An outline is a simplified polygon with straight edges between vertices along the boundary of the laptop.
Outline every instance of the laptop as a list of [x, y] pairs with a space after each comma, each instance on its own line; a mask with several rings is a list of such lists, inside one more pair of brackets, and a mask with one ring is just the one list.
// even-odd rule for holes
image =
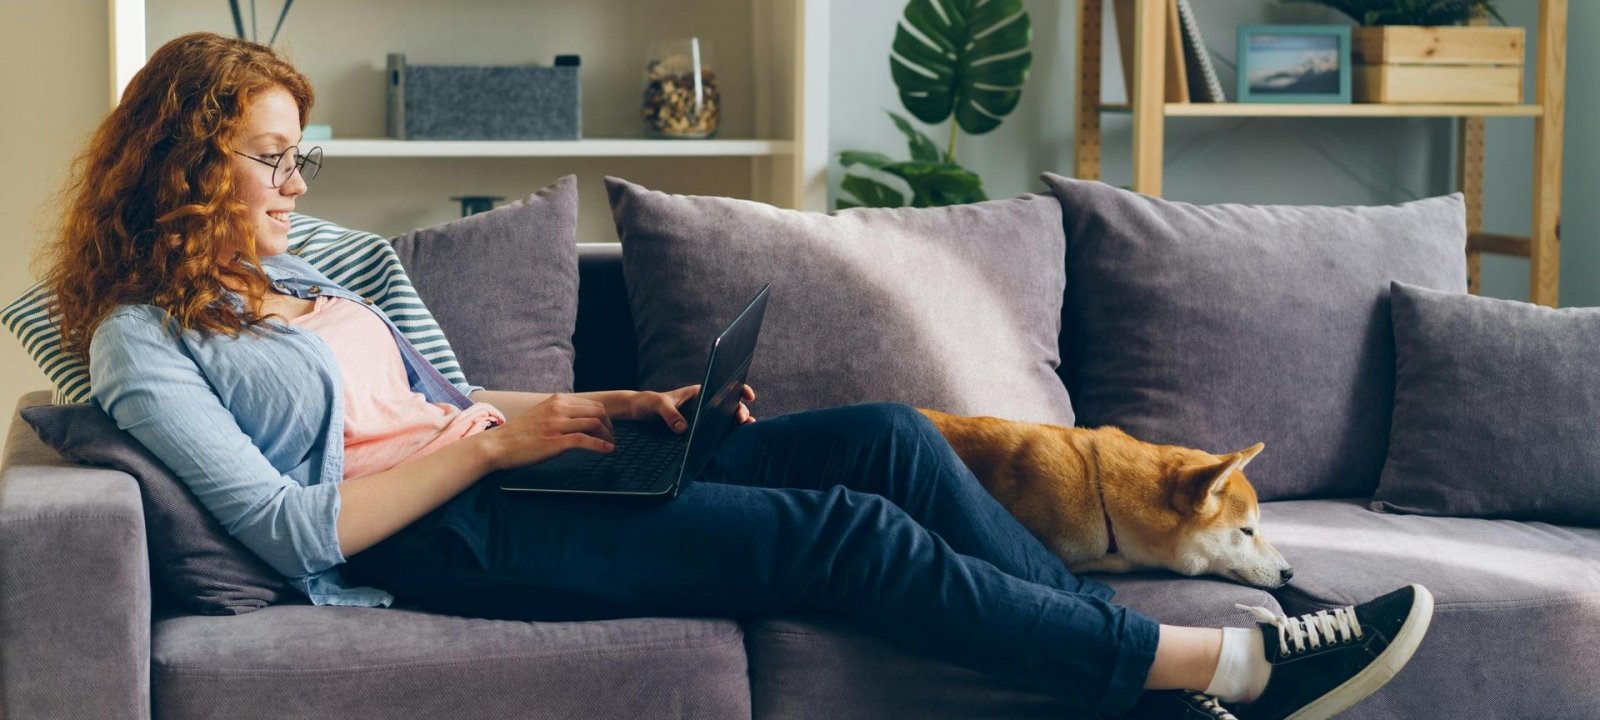
[[504, 491], [534, 493], [557, 493], [667, 500], [676, 497], [682, 485], [701, 471], [737, 424], [737, 412], [764, 316], [770, 285], [763, 287], [731, 323], [712, 341], [701, 392], [679, 411], [692, 404], [692, 411], [684, 413], [689, 428], [679, 435], [658, 418], [647, 421], [613, 421], [613, 432], [617, 447], [610, 454], [574, 448], [537, 464], [498, 471], [488, 477]]

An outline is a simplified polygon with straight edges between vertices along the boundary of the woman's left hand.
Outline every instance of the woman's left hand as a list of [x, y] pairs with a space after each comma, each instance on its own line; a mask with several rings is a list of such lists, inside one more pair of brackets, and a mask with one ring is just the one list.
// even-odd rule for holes
[[[665, 392], [644, 391], [632, 393], [625, 400], [625, 406], [621, 412], [613, 413], [618, 419], [641, 420], [659, 416], [674, 432], [683, 433], [688, 427], [686, 420], [679, 409], [695, 398], [700, 390], [700, 385], [692, 385]], [[747, 424], [755, 421], [746, 404], [755, 400], [756, 395], [752, 388], [745, 384], [742, 390], [742, 397], [737, 410], [737, 420], [739, 424]]]

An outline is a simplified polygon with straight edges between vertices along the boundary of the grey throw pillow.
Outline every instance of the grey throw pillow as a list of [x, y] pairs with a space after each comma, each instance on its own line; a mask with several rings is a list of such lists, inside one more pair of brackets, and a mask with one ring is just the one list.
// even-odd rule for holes
[[131, 475], [139, 484], [144, 512], [152, 574], [176, 598], [191, 611], [213, 615], [243, 614], [272, 604], [306, 600], [278, 573], [227, 534], [177, 477], [93, 404], [35, 405], [21, 410], [21, 416], [47, 444], [72, 461], [115, 468]]
[[[453, 348], [465, 375], [474, 383], [491, 390], [566, 392], [572, 390], [574, 351], [572, 341], [577, 312], [578, 277], [576, 239], [578, 200], [576, 177], [568, 175], [523, 200], [434, 227], [410, 231], [391, 240], [415, 288]], [[390, 314], [404, 328], [405, 316]], [[421, 348], [427, 344], [413, 340]]]
[[1466, 291], [1464, 201], [1459, 194], [1382, 207], [1200, 206], [1148, 197], [1102, 184], [1044, 175], [1062, 204], [1067, 238], [1068, 293], [1064, 311], [1067, 381], [1081, 425], [1114, 425], [1143, 440], [1227, 453], [1263, 441], [1267, 450], [1250, 465], [1250, 477], [1262, 499], [1371, 496], [1385, 461], [1394, 384], [1394, 349], [1388, 305], [1390, 281], [1398, 280], [1446, 291]]
[[1600, 526], [1600, 363], [1600, 308], [1552, 309], [1526, 303], [1446, 293], [1399, 283], [1393, 285], [1392, 311], [1397, 352], [1395, 407], [1387, 464], [1372, 504], [1373, 509], [1433, 515], [1539, 520], [1572, 525]]
[[864, 401], [897, 401], [967, 415], [991, 415], [1071, 426], [1072, 406], [1057, 374], [1059, 313], [1064, 281], [1060, 208], [1050, 196], [1037, 195], [949, 208], [846, 210], [834, 216], [787, 210], [743, 200], [665, 194], [609, 177], [606, 182], [623, 252], [623, 266], [637, 335], [641, 387], [658, 390], [701, 382], [711, 339], [766, 282], [773, 288], [749, 381], [759, 395], [753, 410], [758, 417]]

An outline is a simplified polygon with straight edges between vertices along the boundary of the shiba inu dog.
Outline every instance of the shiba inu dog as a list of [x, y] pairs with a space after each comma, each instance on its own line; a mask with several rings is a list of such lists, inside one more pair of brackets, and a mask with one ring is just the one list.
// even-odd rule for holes
[[1289, 564], [1259, 531], [1257, 496], [1242, 470], [1263, 448], [1262, 443], [1221, 456], [1193, 449], [1142, 442], [1113, 427], [1088, 429], [1019, 422], [989, 417], [961, 417], [921, 408], [986, 489], [1075, 573], [1164, 568], [1188, 576], [1211, 574], [1267, 590], [1283, 586], [1293, 574]]

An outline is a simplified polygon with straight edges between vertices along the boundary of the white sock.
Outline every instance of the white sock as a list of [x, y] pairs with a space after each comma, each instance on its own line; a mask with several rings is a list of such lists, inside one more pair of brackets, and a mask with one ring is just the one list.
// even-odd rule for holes
[[1204, 692], [1229, 702], [1248, 703], [1258, 698], [1266, 687], [1272, 668], [1265, 655], [1263, 636], [1259, 628], [1241, 628], [1232, 627], [1223, 629], [1224, 635], [1217, 669], [1209, 685]]

